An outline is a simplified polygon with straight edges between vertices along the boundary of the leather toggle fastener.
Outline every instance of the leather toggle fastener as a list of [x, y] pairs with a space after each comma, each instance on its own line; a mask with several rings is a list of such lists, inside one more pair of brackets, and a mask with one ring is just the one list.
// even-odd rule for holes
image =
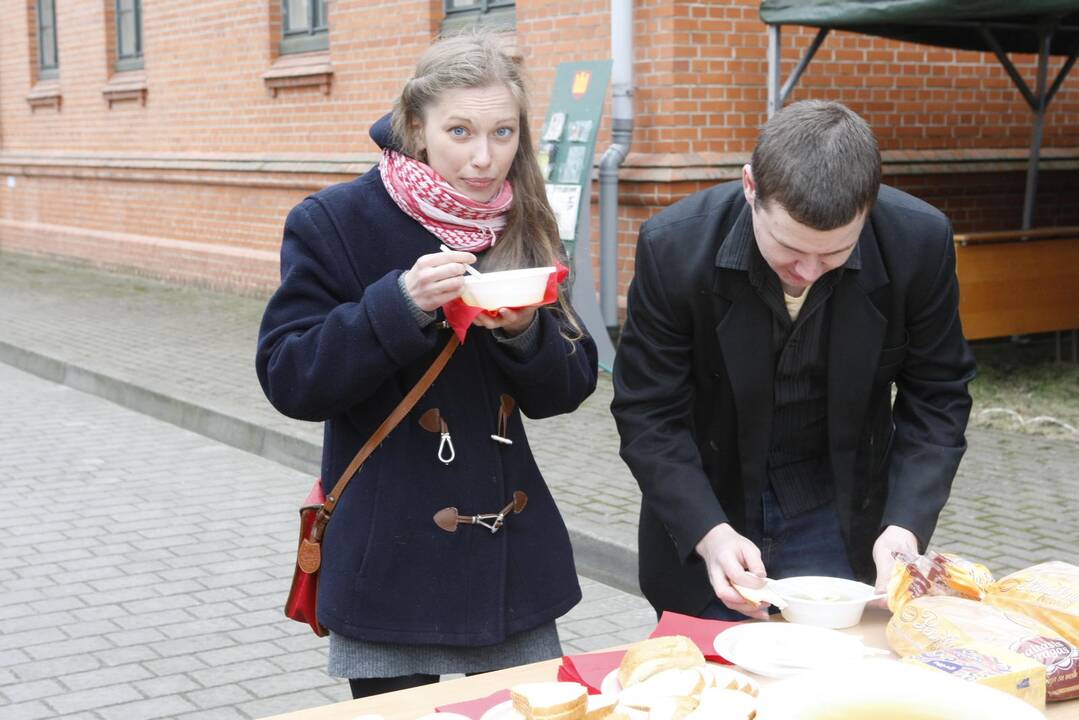
[[487, 528], [493, 534], [503, 527], [505, 519], [510, 515], [522, 512], [527, 503], [527, 494], [522, 491], [514, 491], [512, 500], [497, 513], [481, 514], [469, 516], [460, 515], [456, 507], [448, 507], [441, 510], [433, 516], [434, 522], [440, 528], [448, 532], [455, 532], [458, 526], [463, 524], [480, 525]]
[[490, 435], [491, 439], [506, 445], [513, 445], [513, 440], [508, 437], [508, 421], [516, 406], [515, 400], [509, 394], [501, 394], [500, 399], [500, 405], [498, 415], [498, 428], [495, 434]]
[[438, 408], [431, 408], [420, 416], [419, 423], [423, 429], [440, 434], [440, 441], [437, 456], [440, 462], [448, 466], [455, 458], [455, 451], [447, 422], [442, 417]]

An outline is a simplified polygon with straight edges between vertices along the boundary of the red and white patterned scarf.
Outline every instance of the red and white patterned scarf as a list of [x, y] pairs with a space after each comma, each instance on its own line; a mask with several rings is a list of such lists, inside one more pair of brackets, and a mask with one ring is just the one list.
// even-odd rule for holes
[[514, 199], [511, 184], [507, 179], [493, 199], [487, 203], [478, 202], [457, 191], [429, 165], [389, 149], [384, 149], [378, 166], [387, 191], [401, 210], [417, 221], [449, 247], [459, 251], [478, 252], [494, 245], [507, 222], [506, 215]]

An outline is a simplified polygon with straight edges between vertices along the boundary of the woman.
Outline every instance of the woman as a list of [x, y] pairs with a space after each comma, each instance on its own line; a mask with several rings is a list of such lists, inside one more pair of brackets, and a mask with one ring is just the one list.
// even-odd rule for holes
[[[416, 406], [371, 455], [340, 500], [324, 539], [318, 617], [330, 631], [329, 674], [349, 678], [354, 698], [437, 681], [439, 674], [481, 672], [558, 656], [561, 652], [554, 621], [581, 599], [568, 534], [529, 449], [519, 412], [538, 419], [572, 411], [594, 390], [597, 370], [595, 346], [581, 329], [559, 287], [557, 303], [478, 315], [462, 346]], [[439, 41], [426, 52], [388, 117], [375, 124], [370, 134], [383, 151], [379, 166], [352, 182], [324, 189], [294, 208], [286, 222], [282, 251], [282, 284], [266, 307], [256, 357], [259, 379], [272, 405], [291, 418], [325, 422], [322, 479], [327, 492], [364, 442], [427, 369], [449, 337], [439, 309], [461, 295], [466, 264], [477, 262], [486, 269], [554, 265], [562, 252], [556, 222], [547, 203], [529, 132], [527, 100], [519, 66], [491, 36], [477, 35]], [[432, 518], [443, 508], [458, 508], [462, 515], [498, 513], [521, 491], [528, 503], [495, 531], [477, 524], [444, 531]]]

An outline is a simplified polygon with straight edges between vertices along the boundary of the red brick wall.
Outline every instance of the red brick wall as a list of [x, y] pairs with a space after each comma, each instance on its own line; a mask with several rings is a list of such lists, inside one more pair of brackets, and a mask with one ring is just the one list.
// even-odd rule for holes
[[[923, 199], [945, 212], [951, 220], [957, 232], [988, 231], [1019, 228], [1025, 185], [1025, 174], [1020, 172], [989, 172], [942, 175], [907, 175], [884, 177], [886, 182]], [[1079, 226], [1079, 172], [1073, 171], [1042, 172], [1039, 179], [1035, 219], [1038, 226]]]
[[[272, 273], [247, 271], [275, 252], [286, 210], [309, 191], [347, 177], [338, 167], [322, 168], [313, 162], [351, 158], [357, 171], [373, 158], [366, 128], [384, 112], [441, 23], [442, 0], [333, 0], [330, 6], [329, 58], [334, 70], [328, 95], [316, 87], [288, 88], [272, 96], [261, 77], [278, 60], [279, 0], [144, 1], [145, 102], [106, 103], [101, 90], [113, 75], [111, 0], [65, 0], [57, 3], [61, 106], [31, 108], [26, 99], [36, 75], [32, 0], [0, 0], [0, 17], [14, 23], [0, 49], [0, 249], [64, 254], [216, 286], [272, 284]], [[642, 221], [681, 196], [736, 175], [765, 117], [767, 36], [754, 1], [635, 0], [635, 133], [622, 184], [619, 237], [622, 292], [631, 275], [636, 231]], [[845, 102], [871, 121], [886, 151], [959, 150], [969, 154], [1023, 152], [1029, 141], [1030, 111], [995, 59], [985, 54], [931, 48], [835, 32], [826, 41], [791, 98], [828, 97]], [[610, 54], [607, 0], [518, 0], [516, 40], [532, 79], [534, 125], [540, 126], [558, 62], [604, 58]], [[1024, 168], [1012, 158], [1006, 172], [894, 171], [887, 179], [945, 209], [960, 230], [1018, 227]], [[1038, 224], [1078, 224], [1079, 172], [1067, 169], [1079, 155], [1079, 71], [1073, 71], [1049, 109], [1044, 144], [1067, 155], [1042, 177]], [[814, 32], [784, 28], [784, 75], [788, 75]], [[257, 164], [278, 158], [300, 161], [299, 168], [259, 170]], [[205, 265], [167, 260], [201, 253], [215, 259]], [[1014, 57], [1024, 76], [1033, 78], [1033, 57]], [[143, 164], [115, 168], [110, 159], [141, 158]], [[609, 141], [605, 123], [597, 148], [601, 154]], [[256, 166], [238, 171], [236, 161]], [[16, 176], [14, 189], [2, 181]]]

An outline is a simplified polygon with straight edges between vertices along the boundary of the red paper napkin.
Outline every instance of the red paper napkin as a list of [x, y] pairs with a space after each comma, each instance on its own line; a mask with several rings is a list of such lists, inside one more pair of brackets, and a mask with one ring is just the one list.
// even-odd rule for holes
[[[442, 308], [447, 321], [454, 330], [463, 345], [465, 338], [472, 321], [481, 313], [486, 313], [494, 317], [498, 317], [498, 311], [488, 311], [481, 308], [465, 304], [461, 299], [457, 298], [444, 304]], [[559, 262], [556, 262], [556, 270], [548, 276], [546, 289], [542, 300], [535, 305], [543, 305], [552, 303], [557, 300], [557, 287], [568, 276], [569, 270]], [[515, 310], [520, 308], [508, 308]]]
[[510, 699], [510, 689], [502, 689], [486, 697], [442, 706], [434, 708], [436, 712], [457, 713], [478, 720], [491, 708]]
[[651, 634], [650, 638], [663, 636], [680, 635], [687, 636], [696, 643], [707, 660], [727, 664], [733, 663], [717, 654], [714, 647], [714, 638], [721, 632], [744, 621], [736, 622], [697, 618], [669, 611], [664, 611], [655, 629]]
[[602, 681], [612, 670], [618, 668], [626, 651], [610, 651], [568, 656], [563, 656], [562, 663], [558, 671], [557, 680], [562, 681], [573, 681], [585, 686], [590, 694], [600, 694]]

